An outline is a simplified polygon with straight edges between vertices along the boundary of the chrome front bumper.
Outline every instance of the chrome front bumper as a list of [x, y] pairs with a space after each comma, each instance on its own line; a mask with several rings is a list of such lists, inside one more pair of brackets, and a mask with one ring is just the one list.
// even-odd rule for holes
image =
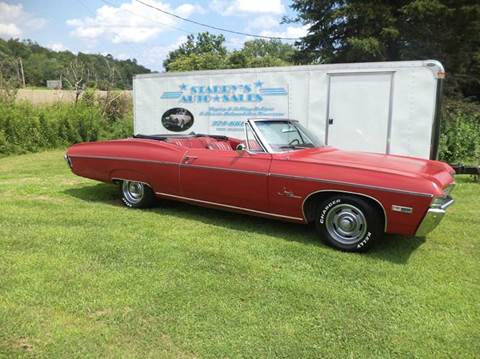
[[453, 197], [446, 196], [443, 203], [439, 207], [433, 208], [429, 208], [426, 214], [418, 228], [415, 234], [415, 236], [419, 237], [423, 237], [435, 229], [441, 221], [446, 213], [446, 209], [454, 203]]

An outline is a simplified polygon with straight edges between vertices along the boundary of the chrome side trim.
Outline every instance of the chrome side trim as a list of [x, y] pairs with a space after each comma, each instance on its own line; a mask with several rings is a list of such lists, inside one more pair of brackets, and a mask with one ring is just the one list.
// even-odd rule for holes
[[388, 192], [398, 193], [429, 198], [433, 197], [433, 194], [424, 193], [404, 190], [385, 187], [369, 185], [359, 184], [348, 182], [332, 180], [320, 179], [315, 178], [298, 176], [278, 174], [279, 173], [270, 173], [270, 176], [274, 177], [283, 178], [289, 178], [323, 183], [348, 186], [360, 188], [370, 189], [383, 191]]
[[179, 163], [173, 162], [164, 161], [150, 160], [141, 159], [125, 157], [102, 156], [97, 156], [91, 155], [87, 156], [81, 155], [74, 155], [69, 157], [74, 158], [81, 158], [92, 159], [113, 160], [117, 160], [134, 162], [151, 163], [166, 165], [179, 165]]
[[391, 209], [393, 210], [391, 211], [402, 213], [409, 214], [413, 213], [413, 208], [411, 207], [396, 205], [392, 205]]
[[162, 165], [169, 165], [201, 168], [214, 170], [235, 172], [275, 177], [280, 178], [285, 178], [331, 184], [348, 186], [360, 188], [370, 189], [416, 196], [432, 198], [433, 194], [424, 193], [377, 186], [358, 184], [349, 182], [332, 180], [320, 179], [316, 178], [281, 174], [275, 173], [266, 173], [254, 171], [209, 166], [189, 164], [182, 164], [173, 162], [138, 159], [134, 158], [102, 156], [82, 156], [74, 155], [69, 158], [86, 158], [110, 160], [116, 160], [136, 162], [161, 164]]
[[212, 205], [232, 209], [239, 210], [252, 213], [264, 215], [272, 217], [287, 219], [293, 220], [301, 222], [305, 222], [303, 218], [287, 216], [266, 212], [240, 207], [213, 202], [186, 197], [159, 192], [155, 192], [156, 195], [163, 197], [172, 198], [204, 204]]
[[247, 170], [236, 169], [232, 168], [218, 167], [209, 166], [201, 165], [197, 165], [189, 163], [183, 163], [179, 166], [184, 167], [196, 168], [214, 170], [228, 172], [232, 172], [249, 174], [256, 175], [264, 176], [268, 176], [268, 172], [262, 172]]
[[324, 189], [326, 190], [321, 190], [315, 191], [311, 193], [305, 197], [302, 203], [302, 213], [305, 223], [308, 223], [307, 218], [305, 214], [305, 204], [308, 199], [309, 198], [313, 195], [317, 193], [326, 192], [338, 192], [343, 193], [352, 194], [365, 197], [375, 201], [382, 209], [384, 214], [385, 223], [384, 224], [384, 231], [388, 230], [387, 229], [388, 218], [384, 207], [380, 201], [374, 197], [367, 195], [355, 192], [344, 191], [342, 190]]

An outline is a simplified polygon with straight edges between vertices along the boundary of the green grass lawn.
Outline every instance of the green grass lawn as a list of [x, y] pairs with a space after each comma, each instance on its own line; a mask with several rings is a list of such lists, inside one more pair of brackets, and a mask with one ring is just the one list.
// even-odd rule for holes
[[121, 205], [116, 187], [76, 177], [67, 168], [61, 151], [0, 158], [0, 356], [77, 357], [298, 357], [479, 357], [480, 351], [480, 185], [465, 177], [457, 178], [458, 185], [453, 194], [457, 201], [439, 228], [424, 239], [389, 236], [366, 254], [348, 254], [331, 249], [318, 240], [313, 228], [164, 201], [151, 210], [130, 210]]

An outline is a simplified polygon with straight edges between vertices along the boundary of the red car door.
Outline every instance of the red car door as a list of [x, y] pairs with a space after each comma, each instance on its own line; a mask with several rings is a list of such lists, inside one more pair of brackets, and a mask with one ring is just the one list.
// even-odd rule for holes
[[190, 148], [185, 154], [180, 167], [180, 185], [181, 195], [188, 198], [242, 208], [268, 212], [268, 175], [271, 162], [271, 155], [266, 153], [250, 153], [246, 151], [239, 153], [235, 151], [215, 150], [210, 149]]

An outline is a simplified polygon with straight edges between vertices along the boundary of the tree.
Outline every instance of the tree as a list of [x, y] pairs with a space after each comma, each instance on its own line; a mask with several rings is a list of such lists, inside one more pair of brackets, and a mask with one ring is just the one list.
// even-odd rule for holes
[[367, 0], [319, 0], [315, 1], [305, 0], [294, 0], [291, 6], [297, 13], [296, 17], [284, 20], [288, 22], [298, 22], [309, 25], [309, 32], [298, 44], [301, 50], [298, 54], [297, 60], [303, 62], [319, 62], [323, 63], [340, 62], [410, 60], [427, 59], [438, 59], [443, 63], [450, 74], [448, 82], [451, 90], [456, 89], [461, 90], [465, 96], [477, 96], [480, 100], [480, 23], [480, 3], [476, 0], [389, 0], [385, 1]]
[[[91, 54], [79, 53], [76, 55], [68, 51], [63, 51], [57, 52], [43, 47], [29, 40], [23, 40], [11, 39], [7, 41], [0, 39], [0, 62], [10, 61], [17, 64], [11, 68], [18, 78], [25, 81], [29, 86], [45, 86], [47, 80], [59, 79], [64, 71], [72, 62], [76, 60], [85, 65], [86, 69], [91, 72], [90, 82], [85, 85], [96, 85], [100, 88], [111, 83], [110, 77], [111, 73], [110, 67], [112, 66], [116, 69], [117, 73], [114, 79], [113, 87], [121, 89], [130, 89], [132, 85], [132, 78], [135, 74], [146, 73], [150, 72], [150, 70], [138, 64], [135, 59], [119, 60], [114, 59], [111, 55], [104, 56], [99, 54]], [[24, 71], [24, 77], [22, 74], [22, 67]]]
[[77, 59], [75, 59], [66, 67], [63, 73], [63, 80], [67, 83], [69, 87], [75, 90], [75, 103], [76, 105], [81, 94], [85, 89], [85, 84], [89, 81], [90, 77], [90, 73], [86, 65]]
[[270, 40], [258, 39], [245, 42], [241, 49], [229, 52], [224, 45], [225, 39], [222, 35], [214, 35], [207, 32], [199, 33], [196, 37], [189, 35], [186, 42], [180, 45], [178, 49], [170, 52], [164, 62], [165, 71], [187, 71], [211, 69], [282, 66], [293, 64], [294, 55], [296, 50], [292, 45], [285, 44], [278, 40]]
[[0, 60], [0, 102], [11, 104], [15, 102], [16, 95], [20, 84], [20, 80], [18, 74], [18, 64], [14, 58], [5, 58]]
[[284, 66], [293, 64], [294, 56], [296, 52], [295, 48], [292, 45], [283, 43], [279, 40], [273, 40], [258, 39], [245, 42], [243, 48], [233, 52], [230, 56], [230, 65], [235, 68], [256, 67]]
[[178, 49], [170, 52], [163, 64], [166, 71], [182, 71], [208, 69], [227, 68], [226, 56], [228, 51], [224, 45], [225, 39], [223, 35], [210, 34], [209, 32], [198, 33], [196, 37], [192, 34], [188, 35], [186, 42], [180, 45]]

